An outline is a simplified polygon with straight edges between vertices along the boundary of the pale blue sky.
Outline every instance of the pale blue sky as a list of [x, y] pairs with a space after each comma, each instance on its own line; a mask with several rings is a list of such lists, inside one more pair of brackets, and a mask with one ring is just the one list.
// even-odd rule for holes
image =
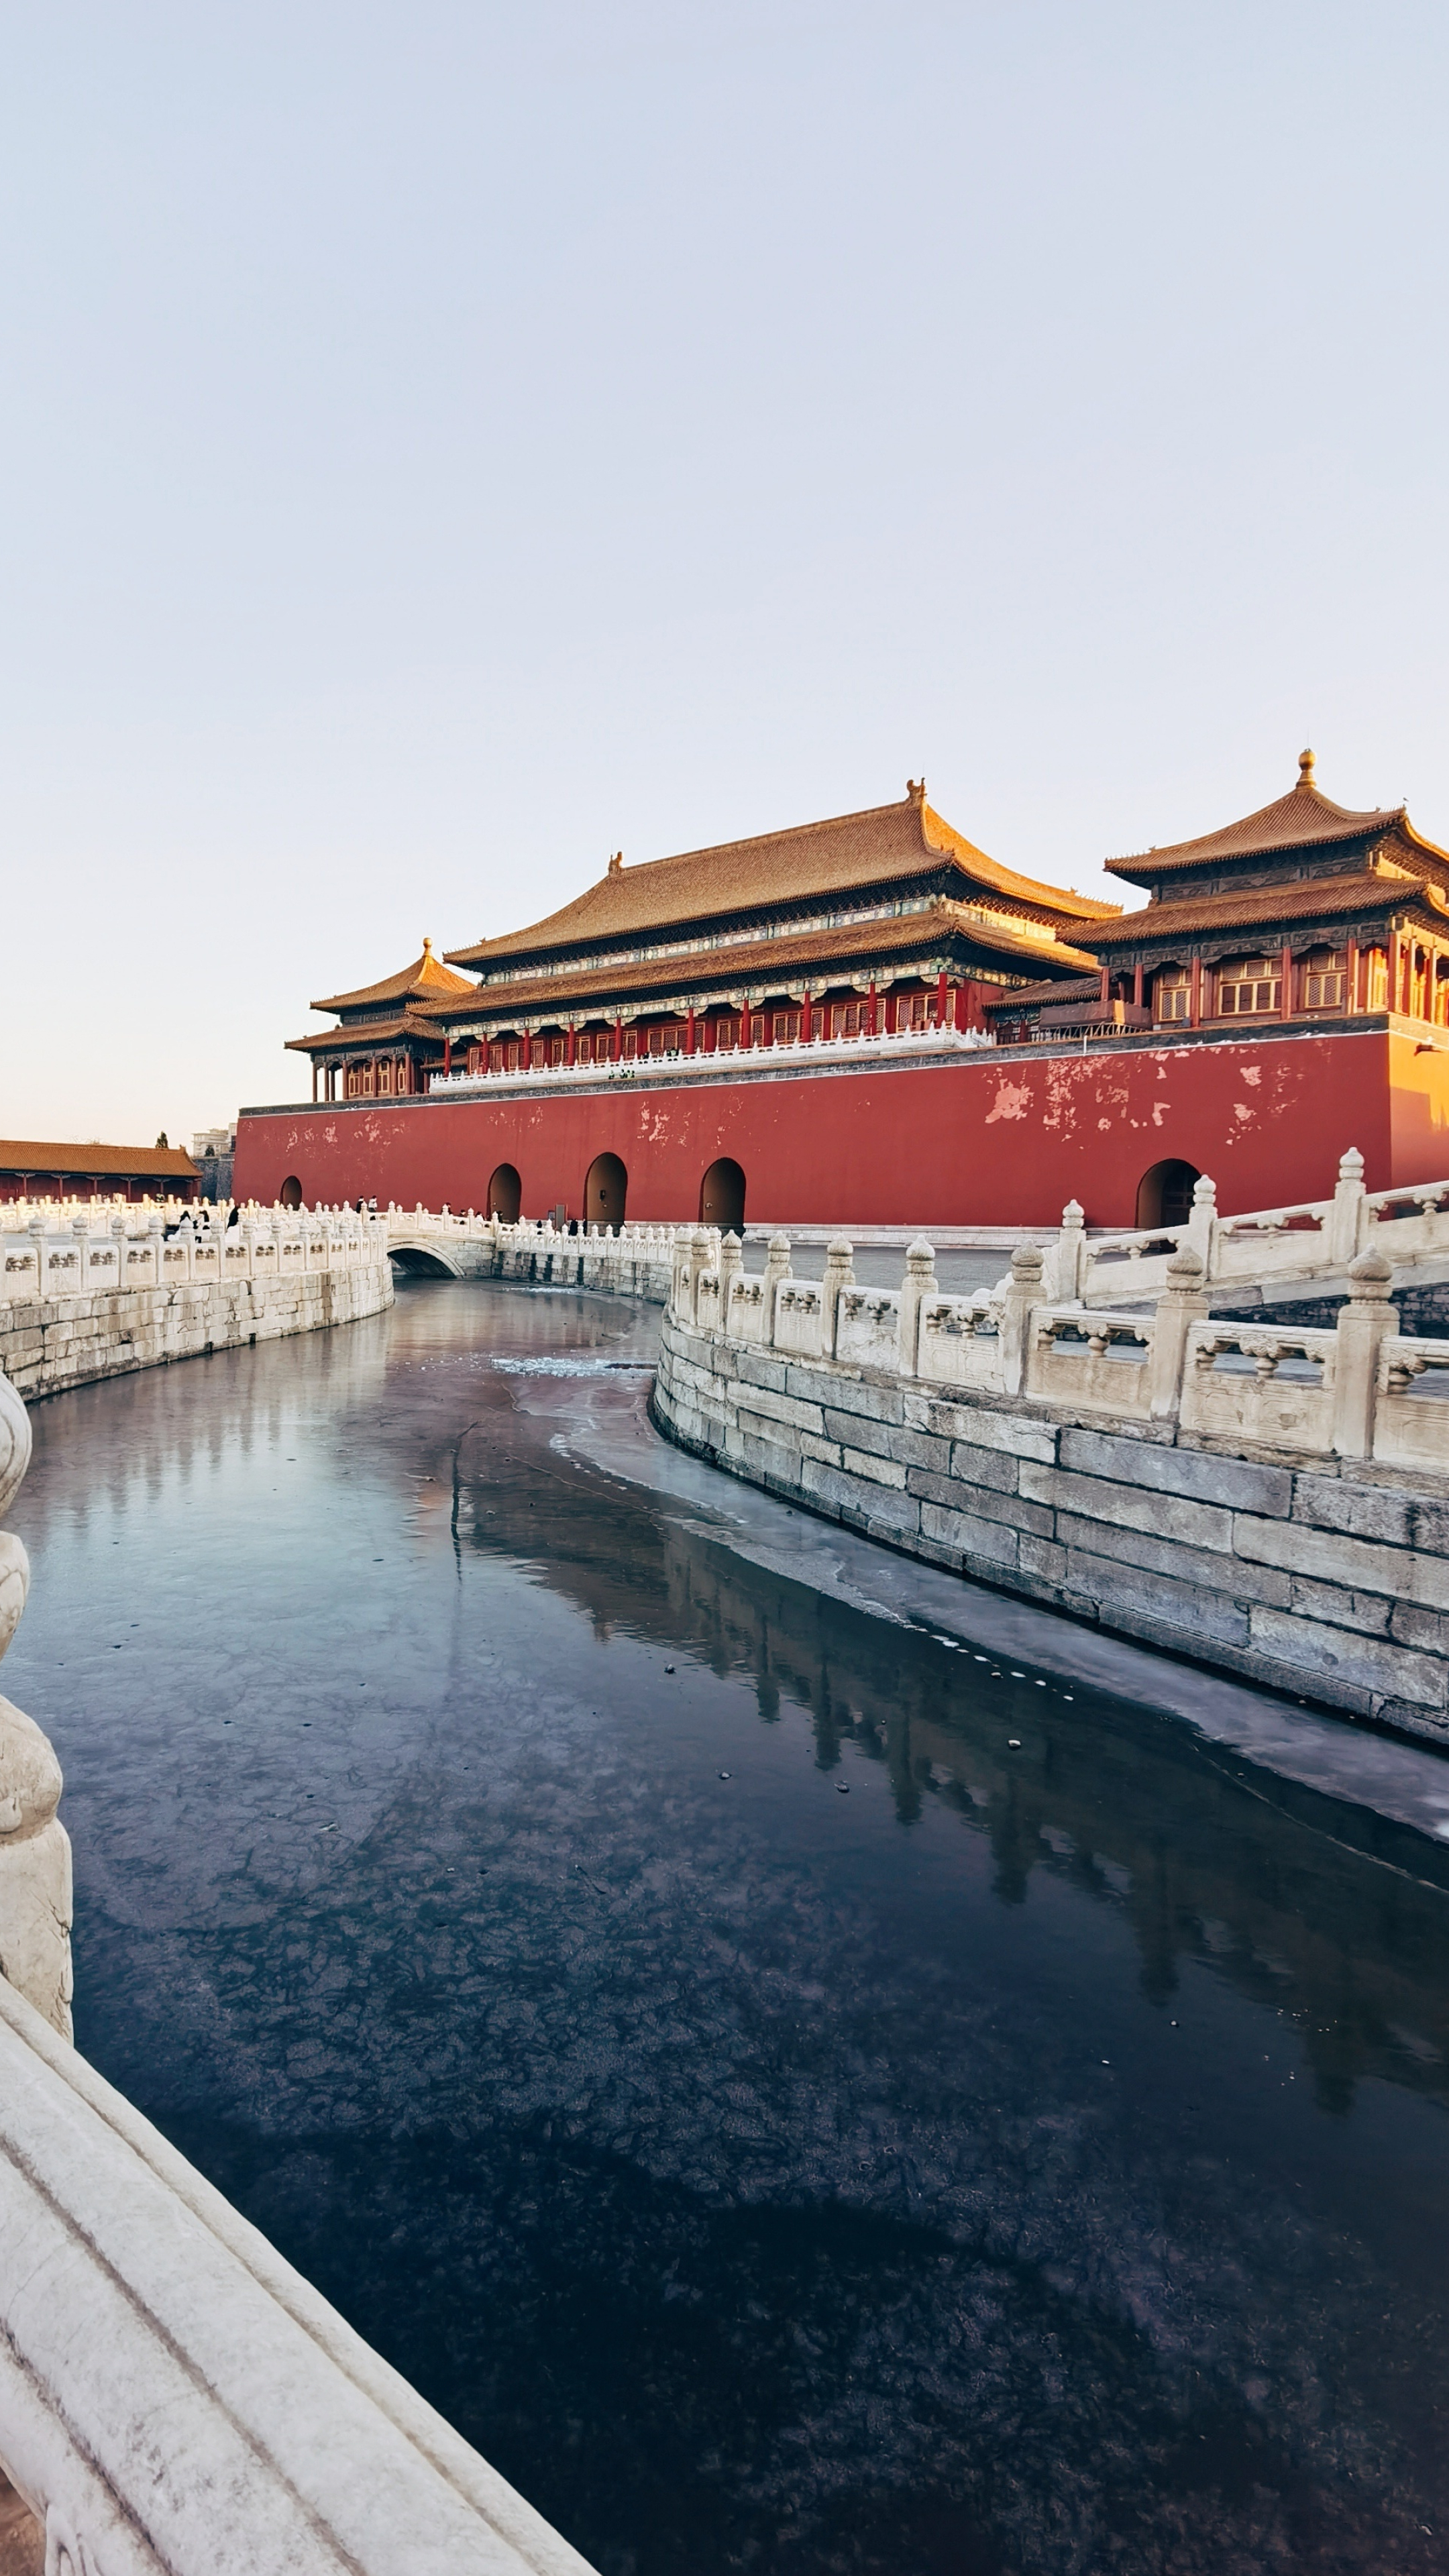
[[5, 1008], [0, 1018], [0, 1127], [8, 1134], [174, 1138], [252, 1101], [303, 1097], [307, 1071], [279, 1043], [309, 1026], [308, 998], [535, 916], [575, 893], [620, 845], [630, 861], [892, 798], [924, 768], [933, 802], [1003, 862], [1086, 889], [1105, 855], [1202, 830], [1287, 788], [1311, 740], [1325, 791], [1353, 805], [1407, 798], [1419, 827], [1449, 842], [1445, 741], [1446, 11], [1439, 5], [856, 4], [311, 0], [74, 5], [0, 6], [0, 427]]

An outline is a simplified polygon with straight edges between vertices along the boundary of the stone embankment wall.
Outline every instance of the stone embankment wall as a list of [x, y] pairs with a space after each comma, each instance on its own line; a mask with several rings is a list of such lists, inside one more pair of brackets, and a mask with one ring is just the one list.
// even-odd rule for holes
[[1074, 1408], [980, 1392], [956, 1399], [893, 1373], [752, 1347], [667, 1312], [652, 1410], [658, 1426], [679, 1445], [770, 1491], [914, 1555], [1123, 1634], [1350, 1713], [1449, 1744], [1449, 1479], [1326, 1454], [1306, 1463], [1252, 1442], [1246, 1455], [1184, 1430], [1180, 1421], [1095, 1421]]
[[350, 1267], [275, 1278], [230, 1279], [118, 1290], [98, 1289], [54, 1298], [0, 1304], [0, 1370], [27, 1400], [137, 1369], [351, 1321], [382, 1310], [393, 1302], [393, 1272], [385, 1253]]

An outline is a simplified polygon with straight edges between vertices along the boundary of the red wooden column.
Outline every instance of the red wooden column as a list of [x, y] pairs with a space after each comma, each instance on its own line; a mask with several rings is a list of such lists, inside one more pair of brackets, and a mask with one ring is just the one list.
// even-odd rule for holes
[[318, 1064], [315, 1055], [312, 1059], [312, 1101], [315, 1106], [318, 1100]]
[[811, 992], [807, 989], [802, 996], [801, 1027], [801, 1043], [810, 1043], [812, 1036], [812, 1023], [813, 1005]]
[[1293, 960], [1291, 947], [1285, 943], [1280, 953], [1280, 1018], [1286, 1020], [1293, 1015]]
[[954, 988], [952, 1023], [957, 1033], [964, 1033], [968, 1025], [967, 1012], [967, 988], [964, 983]]
[[521, 1050], [521, 1069], [526, 1072], [532, 1069], [532, 1034], [526, 1027], [522, 1033]]
[[1112, 998], [1111, 991], [1111, 971], [1109, 965], [1102, 965], [1100, 981], [1100, 1002], [1104, 1009], [1110, 1004]]
[[1391, 928], [1389, 936], [1387, 985], [1388, 1007], [1390, 1011], [1397, 1012], [1401, 1009], [1401, 954], [1399, 934], [1397, 928]]
[[451, 1032], [445, 1033], [444, 1048], [443, 1073], [445, 1077], [451, 1075]]
[[622, 1043], [623, 1031], [621, 1015], [616, 1015], [612, 1038], [612, 1045], [613, 1061], [622, 1061]]
[[1345, 1007], [1348, 1014], [1357, 1013], [1361, 1007], [1359, 992], [1360, 966], [1360, 954], [1357, 942], [1351, 938], [1347, 943], [1345, 987]]
[[945, 1018], [947, 987], [947, 977], [944, 969], [938, 977], [936, 1004], [936, 1026], [940, 1029], [944, 1024]]
[[696, 1051], [696, 1015], [693, 1003], [688, 1006], [686, 1018], [685, 1053], [691, 1057]]
[[1199, 955], [1194, 954], [1191, 960], [1190, 973], [1190, 1002], [1189, 1025], [1195, 1028], [1201, 1025], [1202, 978], [1202, 962]]
[[569, 1021], [566, 1043], [566, 1065], [571, 1068], [577, 1064], [577, 1030], [576, 1023]]
[[877, 984], [873, 977], [869, 982], [868, 1001], [868, 1024], [869, 1034], [874, 1038], [878, 1033], [878, 1021]]
[[752, 1044], [751, 1021], [751, 1010], [747, 1000], [742, 1009], [741, 1020], [740, 1046], [742, 1051], [748, 1051]]
[[1133, 1004], [1135, 1009], [1141, 1009], [1143, 1005], [1144, 989], [1144, 964], [1139, 960], [1134, 968], [1133, 989]]

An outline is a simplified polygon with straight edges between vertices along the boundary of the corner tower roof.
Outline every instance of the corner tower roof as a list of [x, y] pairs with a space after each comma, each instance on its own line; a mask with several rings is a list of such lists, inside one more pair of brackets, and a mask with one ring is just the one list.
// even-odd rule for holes
[[1414, 851], [1446, 856], [1414, 831], [1404, 806], [1358, 811], [1342, 808], [1322, 794], [1314, 782], [1314, 754], [1307, 750], [1300, 756], [1298, 781], [1289, 792], [1248, 816], [1198, 838], [1105, 862], [1107, 871], [1135, 884], [1152, 887], [1165, 875], [1235, 860], [1329, 847], [1392, 832]]
[[926, 804], [924, 782], [913, 782], [902, 802], [623, 868], [618, 858], [584, 894], [539, 923], [447, 954], [454, 963], [480, 968], [523, 956], [578, 950], [663, 929], [928, 877], [944, 863], [958, 880], [950, 891], [962, 901], [974, 890], [1053, 918], [1086, 923], [1116, 917], [1120, 907], [1026, 878], [986, 857]]
[[411, 999], [430, 999], [475, 989], [468, 978], [456, 973], [434, 954], [431, 939], [424, 937], [422, 954], [413, 964], [373, 986], [311, 1002], [308, 1007], [317, 1011], [337, 1011]]

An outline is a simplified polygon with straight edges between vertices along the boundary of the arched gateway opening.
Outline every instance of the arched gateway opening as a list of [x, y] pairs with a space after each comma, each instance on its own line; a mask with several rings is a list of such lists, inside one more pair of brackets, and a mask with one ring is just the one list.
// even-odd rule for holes
[[624, 1224], [628, 1176], [626, 1168], [620, 1158], [610, 1152], [596, 1157], [589, 1167], [584, 1191], [584, 1218], [588, 1225], [599, 1225], [615, 1231]]
[[510, 1224], [517, 1222], [521, 1208], [521, 1178], [517, 1168], [509, 1164], [503, 1164], [495, 1169], [490, 1178], [487, 1191], [486, 1213]]
[[303, 1203], [302, 1188], [299, 1178], [295, 1176], [289, 1176], [283, 1181], [279, 1194], [280, 1204], [289, 1209], [299, 1209]]
[[1196, 1168], [1182, 1159], [1165, 1159], [1151, 1166], [1138, 1184], [1136, 1224], [1138, 1230], [1186, 1225], [1191, 1215], [1194, 1189], [1200, 1175]]
[[700, 1194], [700, 1221], [703, 1225], [743, 1235], [746, 1181], [742, 1167], [732, 1158], [724, 1157], [715, 1161], [704, 1174]]

